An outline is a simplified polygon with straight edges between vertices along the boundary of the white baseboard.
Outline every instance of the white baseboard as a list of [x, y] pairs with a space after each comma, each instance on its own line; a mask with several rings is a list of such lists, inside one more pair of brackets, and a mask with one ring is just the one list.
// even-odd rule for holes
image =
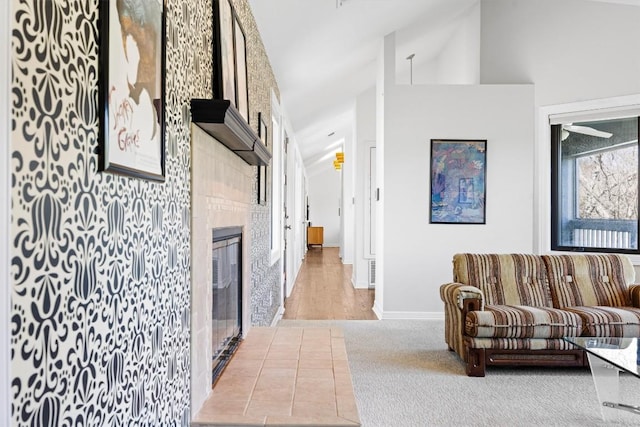
[[271, 327], [275, 327], [282, 318], [284, 313], [284, 307], [281, 305], [278, 310], [272, 322], [271, 323]]
[[399, 320], [444, 320], [444, 312], [414, 312], [392, 311], [385, 311], [381, 313], [377, 312], [374, 306], [374, 310], [379, 319], [386, 320], [390, 320], [394, 319]]
[[352, 276], [351, 281], [352, 283], [356, 289], [368, 289], [369, 287], [368, 281], [355, 281], [353, 277]]
[[379, 320], [382, 319], [383, 319], [383, 312], [380, 308], [378, 304], [374, 300], [374, 306], [373, 304], [372, 310]]

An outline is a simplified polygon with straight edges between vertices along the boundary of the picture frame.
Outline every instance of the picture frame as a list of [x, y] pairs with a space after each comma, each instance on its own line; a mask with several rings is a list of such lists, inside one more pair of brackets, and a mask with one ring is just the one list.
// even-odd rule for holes
[[430, 184], [430, 223], [451, 224], [486, 224], [486, 160], [487, 140], [467, 140], [431, 139]]
[[258, 166], [258, 199], [257, 201], [259, 205], [267, 205], [267, 195], [268, 181], [267, 166]]
[[228, 100], [237, 110], [248, 124], [249, 122], [248, 75], [246, 45], [246, 37], [238, 16], [229, 0], [213, 0], [213, 25], [214, 29], [213, 40], [213, 48], [214, 66], [212, 82], [214, 99]]
[[[165, 14], [165, 3], [160, 1], [137, 0], [123, 3], [120, 11], [116, 5], [116, 0], [100, 0], [100, 60], [99, 99], [100, 105], [99, 170], [106, 172], [111, 172], [149, 180], [164, 181], [165, 177]], [[137, 19], [133, 20], [127, 17], [134, 13]]]
[[246, 45], [246, 37], [238, 18], [237, 15], [234, 15], [234, 28], [233, 30], [234, 38], [236, 73], [236, 105], [238, 110], [247, 122], [249, 122], [248, 84]]
[[[267, 171], [268, 166], [262, 165], [258, 167], [258, 204], [262, 205], [266, 205], [267, 201], [268, 193], [268, 169]], [[268, 128], [265, 121], [264, 115], [260, 112], [258, 114], [258, 135], [260, 139], [265, 146], [268, 146]]]
[[264, 119], [264, 115], [260, 112], [258, 114], [258, 135], [260, 139], [265, 146], [266, 148], [268, 145], [268, 135], [267, 131], [268, 129], [266, 123]]
[[214, 20], [214, 27], [219, 30], [214, 32], [214, 38], [213, 42], [214, 50], [214, 58], [219, 59], [214, 61], [214, 74], [213, 79], [214, 97], [220, 99], [228, 99], [235, 108], [237, 104], [236, 99], [236, 68], [235, 63], [236, 59], [234, 35], [234, 31], [235, 21], [234, 12], [229, 0], [214, 0], [213, 3], [214, 10], [213, 14]]

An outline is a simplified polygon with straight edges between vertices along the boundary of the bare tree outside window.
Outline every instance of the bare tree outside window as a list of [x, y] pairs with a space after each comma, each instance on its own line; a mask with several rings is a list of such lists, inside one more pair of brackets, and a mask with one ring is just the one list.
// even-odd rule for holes
[[637, 145], [603, 152], [578, 158], [577, 163], [579, 185], [578, 186], [578, 217], [586, 219], [625, 219], [630, 220], [638, 218], [638, 152]]

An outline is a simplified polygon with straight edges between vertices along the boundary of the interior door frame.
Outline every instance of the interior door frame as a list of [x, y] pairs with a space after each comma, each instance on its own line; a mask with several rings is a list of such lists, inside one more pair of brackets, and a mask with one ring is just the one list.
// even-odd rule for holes
[[283, 276], [282, 283], [282, 305], [286, 300], [287, 296], [290, 265], [289, 257], [291, 250], [288, 246], [290, 242], [291, 220], [288, 192], [289, 194], [288, 171], [288, 149], [289, 139], [287, 130], [284, 128], [282, 143], [282, 162], [281, 160], [283, 178], [282, 185], [282, 214], [283, 227], [282, 264], [282, 272]]
[[368, 141], [364, 144], [367, 151], [365, 170], [365, 186], [364, 190], [365, 200], [364, 225], [364, 259], [375, 259], [376, 255], [376, 153], [377, 155], [375, 141]]

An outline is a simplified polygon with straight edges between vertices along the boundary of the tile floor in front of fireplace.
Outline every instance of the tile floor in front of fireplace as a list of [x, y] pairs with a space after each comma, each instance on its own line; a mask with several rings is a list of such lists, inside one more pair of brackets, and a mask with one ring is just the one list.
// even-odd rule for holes
[[248, 333], [215, 386], [211, 394], [192, 422], [192, 426], [204, 427], [213, 426], [359, 426], [360, 422], [353, 389], [342, 330], [338, 328], [254, 327]]

